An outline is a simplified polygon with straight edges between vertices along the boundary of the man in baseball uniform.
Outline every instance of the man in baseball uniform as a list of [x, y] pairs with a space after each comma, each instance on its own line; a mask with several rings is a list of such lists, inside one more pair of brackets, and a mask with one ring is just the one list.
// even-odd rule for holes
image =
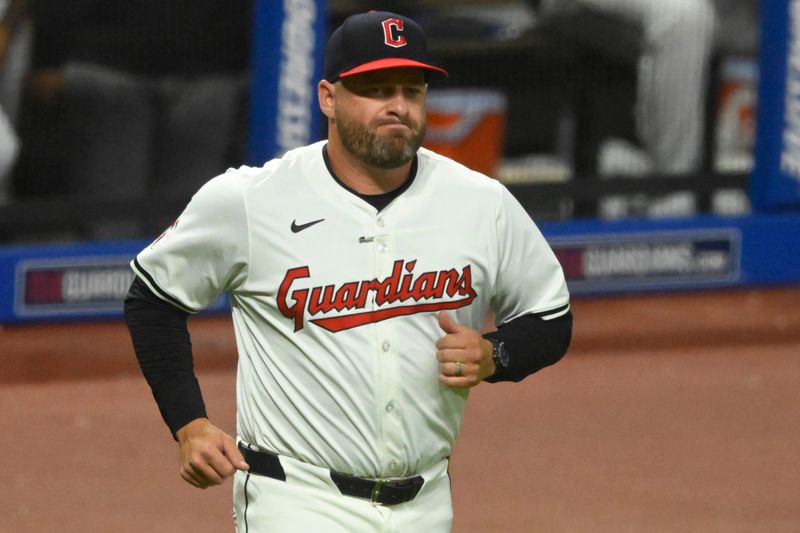
[[[446, 77], [445, 71], [426, 62], [424, 33], [411, 19], [385, 11], [350, 16], [332, 35], [327, 45], [323, 79], [318, 84], [319, 104], [329, 123], [329, 140], [293, 150], [259, 168], [241, 167], [211, 180], [197, 192], [176, 223], [131, 262], [137, 276], [126, 301], [126, 317], [140, 364], [166, 423], [179, 444], [181, 476], [190, 484], [204, 489], [234, 475], [234, 515], [238, 532], [445, 532], [451, 529], [452, 513], [448, 464], [470, 388], [483, 382], [518, 381], [561, 358], [569, 345], [572, 320], [564, 277], [557, 260], [527, 213], [500, 183], [423, 148], [427, 81]], [[222, 291], [230, 292], [238, 353], [236, 440], [208, 421], [193, 367], [186, 317], [213, 302]], [[478, 330], [492, 310], [500, 329], [483, 337]]]

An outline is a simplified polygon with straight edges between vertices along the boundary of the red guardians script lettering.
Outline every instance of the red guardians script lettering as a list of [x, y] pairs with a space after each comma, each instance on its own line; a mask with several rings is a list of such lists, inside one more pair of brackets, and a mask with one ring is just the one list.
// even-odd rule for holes
[[[284, 316], [294, 320], [295, 331], [302, 330], [306, 313], [311, 316], [332, 312], [357, 311], [329, 317], [310, 319], [312, 323], [332, 332], [336, 332], [396, 317], [425, 312], [455, 309], [469, 305], [476, 297], [471, 281], [471, 269], [469, 265], [460, 270], [453, 269], [415, 273], [416, 260], [411, 261], [399, 260], [394, 262], [392, 273], [387, 278], [347, 282], [340, 284], [291, 289], [295, 281], [311, 277], [309, 266], [299, 267], [288, 270], [279, 288], [277, 299], [279, 309]], [[374, 309], [364, 312], [370, 300], [371, 295], [374, 299]]]

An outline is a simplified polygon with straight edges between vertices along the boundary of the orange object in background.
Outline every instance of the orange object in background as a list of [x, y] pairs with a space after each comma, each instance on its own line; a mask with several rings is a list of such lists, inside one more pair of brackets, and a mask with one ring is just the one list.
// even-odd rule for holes
[[427, 98], [428, 118], [428, 128], [423, 146], [455, 160], [486, 175], [493, 176], [501, 159], [504, 139], [506, 100], [502, 93], [495, 90], [473, 89], [453, 89], [451, 90], [430, 91]]
[[758, 66], [756, 60], [734, 57], [724, 58], [720, 70], [718, 93], [718, 104], [715, 135], [716, 149], [715, 169], [721, 172], [748, 172], [752, 169], [755, 140], [756, 109], [758, 76]]

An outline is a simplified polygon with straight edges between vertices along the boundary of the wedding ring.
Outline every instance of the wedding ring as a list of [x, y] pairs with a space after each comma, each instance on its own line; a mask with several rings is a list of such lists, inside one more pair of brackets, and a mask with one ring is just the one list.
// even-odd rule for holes
[[460, 361], [456, 361], [455, 364], [455, 376], [461, 376], [462, 374], [462, 364]]

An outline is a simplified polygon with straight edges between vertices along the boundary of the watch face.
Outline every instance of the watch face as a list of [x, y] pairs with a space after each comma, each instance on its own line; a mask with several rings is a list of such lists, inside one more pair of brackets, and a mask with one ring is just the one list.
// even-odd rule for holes
[[509, 362], [510, 358], [505, 346], [504, 342], [496, 339], [491, 339], [494, 348], [493, 353], [493, 359], [496, 366], [508, 367]]

